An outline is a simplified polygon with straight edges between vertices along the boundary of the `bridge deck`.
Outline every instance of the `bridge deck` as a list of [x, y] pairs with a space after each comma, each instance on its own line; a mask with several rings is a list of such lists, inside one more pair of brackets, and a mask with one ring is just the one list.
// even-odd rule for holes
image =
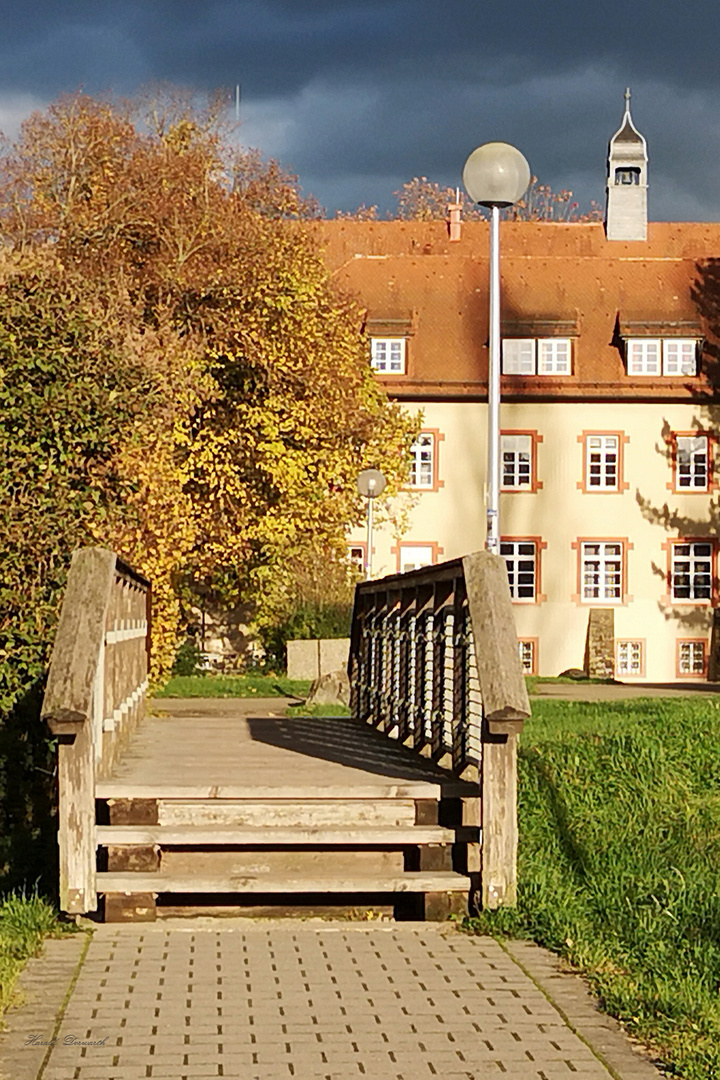
[[276, 798], [320, 795], [325, 798], [420, 797], [472, 793], [473, 785], [460, 783], [447, 772], [352, 718], [284, 718], [285, 699], [159, 699], [153, 703], [153, 715], [146, 717], [108, 779], [97, 783], [98, 798], [127, 797], [261, 798], [266, 794]]

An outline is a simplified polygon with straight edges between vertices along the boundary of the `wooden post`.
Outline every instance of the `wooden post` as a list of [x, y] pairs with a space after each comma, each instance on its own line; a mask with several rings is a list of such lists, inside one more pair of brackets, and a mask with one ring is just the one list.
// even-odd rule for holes
[[59, 741], [58, 751], [60, 879], [60, 907], [70, 914], [80, 914], [97, 909], [95, 869], [95, 755], [93, 728], [95, 701], [101, 697], [96, 692], [96, 673], [105, 630], [105, 621], [115, 569], [115, 554], [102, 548], [85, 548], [74, 553], [69, 574], [51, 661], [41, 715]]
[[481, 902], [483, 908], [493, 909], [503, 906], [514, 906], [517, 901], [517, 735], [510, 734], [493, 736], [489, 732], [483, 737], [482, 754], [481, 810], [482, 831], [481, 868]]
[[499, 556], [483, 550], [462, 559], [477, 662], [478, 676], [483, 704], [481, 783], [482, 852], [481, 861], [481, 901], [484, 908], [515, 905], [517, 896], [517, 736], [530, 712], [526, 686], [517, 647], [517, 638], [504, 560]]

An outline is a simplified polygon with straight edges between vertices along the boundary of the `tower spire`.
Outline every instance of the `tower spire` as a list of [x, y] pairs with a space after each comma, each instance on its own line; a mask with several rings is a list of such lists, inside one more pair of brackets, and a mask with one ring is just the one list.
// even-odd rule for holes
[[610, 140], [607, 160], [606, 207], [605, 222], [607, 239], [612, 240], [645, 240], [647, 236], [647, 142], [634, 125], [630, 111], [631, 88], [626, 87], [624, 95], [624, 111], [620, 127]]

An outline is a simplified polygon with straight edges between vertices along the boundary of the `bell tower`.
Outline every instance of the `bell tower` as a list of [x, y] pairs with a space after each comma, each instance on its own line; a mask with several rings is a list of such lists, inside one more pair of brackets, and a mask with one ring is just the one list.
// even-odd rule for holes
[[621, 126], [610, 140], [608, 149], [605, 224], [607, 240], [647, 240], [647, 164], [648, 160], [646, 139], [635, 129], [630, 112], [630, 88], [625, 90], [625, 108]]

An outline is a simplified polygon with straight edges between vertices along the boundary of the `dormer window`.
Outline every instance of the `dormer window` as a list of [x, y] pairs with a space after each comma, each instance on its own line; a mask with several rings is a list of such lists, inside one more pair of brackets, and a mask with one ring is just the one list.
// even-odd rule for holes
[[654, 376], [675, 377], [693, 376], [697, 374], [697, 353], [698, 343], [697, 339], [665, 338], [628, 338], [626, 342], [627, 350], [627, 373], [632, 376]]
[[546, 376], [571, 374], [571, 339], [558, 337], [542, 338], [504, 338], [502, 344], [502, 373], [508, 375], [535, 375]]
[[640, 168], [636, 167], [624, 167], [615, 169], [615, 185], [639, 185], [640, 181]]
[[387, 338], [371, 337], [371, 366], [374, 371], [383, 374], [405, 374], [405, 349], [406, 343], [405, 338]]

